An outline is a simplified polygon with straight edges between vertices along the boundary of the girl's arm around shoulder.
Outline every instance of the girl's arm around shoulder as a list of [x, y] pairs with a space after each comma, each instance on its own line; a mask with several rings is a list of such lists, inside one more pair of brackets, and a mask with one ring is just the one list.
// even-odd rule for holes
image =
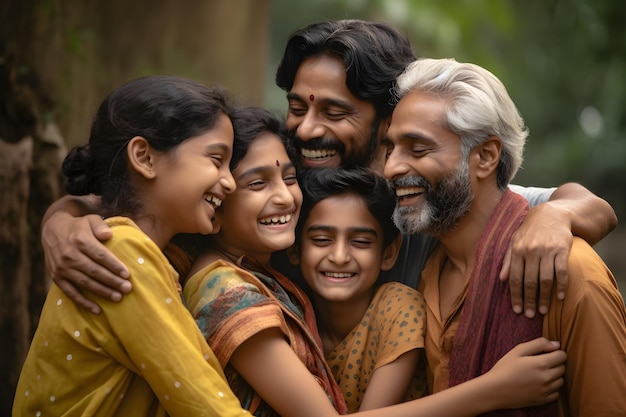
[[500, 409], [517, 408], [543, 404], [554, 401], [558, 396], [558, 390], [563, 384], [564, 363], [567, 355], [558, 349], [558, 343], [550, 342], [544, 338], [539, 338], [529, 342], [518, 345], [496, 363], [490, 371], [476, 378], [438, 393], [415, 400], [380, 409], [356, 413], [354, 417], [373, 417], [383, 415], [387, 417], [412, 417], [417, 416], [440, 417], [469, 417]]
[[[413, 417], [420, 414], [428, 417], [474, 416], [488, 411], [505, 408], [513, 408], [541, 404], [556, 400], [563, 379], [565, 352], [555, 350], [558, 346], [542, 338], [518, 346], [497, 363], [491, 371], [473, 380], [434, 395], [384, 408], [354, 413], [354, 417]], [[320, 386], [297, 357], [278, 329], [267, 329], [247, 340], [233, 354], [231, 364], [265, 401], [284, 417], [325, 417], [338, 415]]]
[[277, 328], [269, 328], [258, 333], [241, 344], [232, 355], [230, 363], [235, 369], [251, 386], [263, 400], [269, 404], [281, 417], [323, 417], [339, 415], [331, 403], [325, 392], [313, 376], [290, 347], [281, 331]]

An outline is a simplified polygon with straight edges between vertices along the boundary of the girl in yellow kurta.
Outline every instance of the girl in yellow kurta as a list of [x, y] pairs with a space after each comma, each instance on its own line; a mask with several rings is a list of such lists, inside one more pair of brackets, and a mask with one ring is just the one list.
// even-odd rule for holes
[[214, 233], [213, 216], [222, 199], [236, 188], [228, 164], [232, 153], [233, 131], [229, 116], [231, 111], [222, 92], [181, 78], [156, 76], [138, 79], [113, 92], [100, 107], [93, 124], [89, 144], [76, 148], [67, 156], [63, 166], [68, 192], [75, 195], [94, 193], [100, 196], [106, 222], [113, 234], [105, 245], [129, 267], [133, 291], [118, 304], [98, 297], [102, 312], [99, 316], [76, 306], [55, 285], [50, 290], [16, 390], [13, 416], [239, 416], [248, 415], [229, 388], [219, 363], [181, 301], [178, 276], [161, 250], [176, 233]]

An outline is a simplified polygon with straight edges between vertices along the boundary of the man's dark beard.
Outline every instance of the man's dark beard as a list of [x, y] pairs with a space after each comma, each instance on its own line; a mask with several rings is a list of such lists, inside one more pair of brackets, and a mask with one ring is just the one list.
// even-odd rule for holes
[[409, 186], [424, 187], [424, 194], [425, 200], [417, 206], [403, 207], [397, 205], [393, 216], [394, 222], [403, 234], [411, 234], [422, 233], [437, 237], [447, 233], [455, 229], [461, 220], [470, 209], [473, 199], [469, 174], [469, 168], [465, 160], [459, 168], [439, 181], [434, 188], [425, 178], [417, 176], [403, 178], [396, 181], [390, 181], [393, 187]]
[[378, 142], [378, 128], [381, 122], [377, 120], [373, 123], [366, 147], [360, 150], [354, 149], [351, 155], [346, 155], [345, 145], [341, 141], [324, 137], [312, 139], [308, 141], [302, 141], [293, 130], [288, 133], [289, 139], [296, 153], [298, 163], [302, 164], [302, 158], [301, 151], [302, 147], [309, 149], [329, 149], [336, 150], [340, 157], [342, 168], [369, 167], [373, 160], [377, 156]]

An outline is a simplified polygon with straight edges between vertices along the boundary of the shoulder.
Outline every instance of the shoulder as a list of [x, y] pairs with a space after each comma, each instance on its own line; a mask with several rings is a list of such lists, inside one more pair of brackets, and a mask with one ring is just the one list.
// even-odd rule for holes
[[529, 187], [511, 184], [507, 187], [512, 191], [524, 197], [528, 201], [530, 208], [549, 200], [552, 194], [556, 189], [555, 187], [549, 188], [533, 187]]
[[104, 243], [112, 250], [113, 250], [121, 246], [133, 246], [144, 247], [149, 250], [155, 250], [161, 251], [148, 235], [147, 235], [129, 218], [117, 216], [105, 219], [105, 223], [109, 226], [112, 232], [112, 237]]
[[378, 288], [371, 305], [378, 312], [387, 319], [391, 318], [402, 319], [412, 318], [419, 321], [424, 316], [426, 308], [422, 294], [418, 291], [406, 285], [396, 282], [390, 282], [382, 285]]
[[422, 294], [417, 290], [405, 284], [398, 282], [388, 282], [383, 284], [377, 289], [376, 293], [376, 297], [378, 297], [386, 299], [391, 298], [399, 300], [404, 300], [418, 302], [422, 302], [423, 298]]
[[590, 301], [594, 303], [598, 303], [599, 299], [605, 299], [602, 304], [606, 305], [606, 301], [610, 299], [619, 306], [623, 305], [623, 300], [617, 286], [615, 278], [610, 270], [601, 258], [587, 242], [575, 236], [573, 242], [568, 261], [568, 284], [564, 304], [572, 306], [585, 302]]
[[426, 327], [426, 306], [420, 293], [414, 289], [403, 284], [395, 282], [391, 282], [382, 285], [378, 290], [371, 304], [362, 321], [361, 325], [366, 324], [371, 333], [376, 336], [385, 348], [380, 348], [382, 356], [384, 352], [388, 354], [405, 352], [405, 348], [413, 349], [423, 347]]
[[200, 268], [190, 276], [185, 286], [199, 282], [212, 282], [215, 284], [219, 283], [224, 286], [234, 286], [243, 285], [249, 282], [251, 274], [243, 269], [231, 263], [221, 259], [218, 259], [211, 262]]
[[175, 272], [169, 262], [161, 250], [148, 235], [146, 235], [131, 219], [124, 217], [113, 217], [105, 219], [105, 221], [112, 231], [112, 237], [103, 244], [131, 269], [136, 265], [143, 267], [150, 265], [167, 268], [168, 272]]
[[579, 286], [583, 286], [593, 283], [603, 286], [608, 286], [617, 289], [615, 278], [605, 263], [593, 248], [585, 241], [578, 237], [574, 237], [568, 261], [568, 265], [570, 280], [575, 289]]
[[216, 260], [205, 266], [189, 277], [185, 283], [183, 290], [183, 294], [188, 307], [204, 305], [211, 301], [230, 299], [240, 301], [252, 297], [256, 300], [264, 293], [250, 273], [229, 262], [222, 260]]

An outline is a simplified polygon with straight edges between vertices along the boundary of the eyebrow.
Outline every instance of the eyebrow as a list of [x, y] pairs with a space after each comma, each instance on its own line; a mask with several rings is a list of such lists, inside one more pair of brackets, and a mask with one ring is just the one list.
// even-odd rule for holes
[[[347, 229], [351, 233], [371, 234], [377, 237], [378, 235], [376, 229], [368, 227], [355, 227]], [[325, 225], [321, 225], [315, 224], [307, 229], [307, 232], [316, 231], [335, 231], [339, 228], [333, 226]]]
[[[356, 108], [352, 104], [347, 101], [331, 98], [325, 98], [317, 99], [316, 97], [316, 101], [322, 102], [324, 104], [330, 106], [334, 106], [353, 111]], [[287, 100], [294, 100], [302, 102], [306, 102], [306, 100], [299, 95], [291, 92], [287, 94]]]
[[[409, 132], [405, 132], [400, 135], [400, 137], [397, 142], [410, 140], [411, 141], [428, 142], [426, 143], [432, 144], [436, 142], [431, 138], [423, 135], [419, 133]], [[393, 142], [389, 136], [385, 135], [383, 139], [381, 140], [381, 144], [385, 145], [388, 144], [393, 144]]]
[[230, 148], [229, 146], [223, 143], [212, 143], [205, 146], [208, 148], [221, 148], [225, 150], [229, 150]]
[[430, 142], [430, 143], [434, 142], [432, 138], [423, 135], [419, 133], [408, 132], [404, 134], [403, 133], [402, 138], [407, 139], [413, 140], [426, 142]]
[[[254, 167], [248, 170], [241, 173], [237, 178], [238, 179], [255, 174], [261, 172], [270, 171], [277, 168], [274, 164], [269, 165], [265, 165]], [[290, 169], [294, 169], [294, 162], [290, 161], [284, 164], [282, 162], [280, 166], [283, 172]]]
[[226, 153], [229, 154], [232, 152], [232, 148], [229, 146], [223, 143], [211, 143], [206, 146], [205, 149], [213, 151], [214, 150], [221, 150]]

